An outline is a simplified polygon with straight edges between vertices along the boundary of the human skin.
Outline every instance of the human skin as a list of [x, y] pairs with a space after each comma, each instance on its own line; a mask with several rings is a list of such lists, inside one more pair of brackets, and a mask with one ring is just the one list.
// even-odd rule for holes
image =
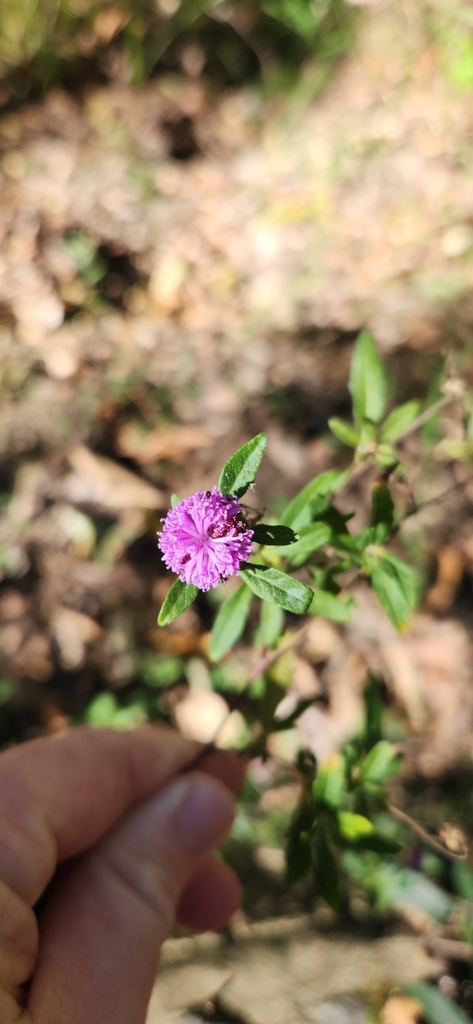
[[[160, 948], [176, 919], [195, 930], [221, 927], [240, 903], [240, 886], [232, 870], [211, 856], [229, 829], [234, 815], [234, 795], [242, 783], [244, 766], [236, 756], [217, 752], [204, 758], [195, 772], [191, 765], [201, 748], [167, 727], [144, 727], [128, 732], [83, 727], [58, 736], [36, 740], [10, 749], [0, 755], [0, 1022], [10, 1024], [143, 1024], [157, 970]], [[42, 896], [37, 914], [33, 909]]]

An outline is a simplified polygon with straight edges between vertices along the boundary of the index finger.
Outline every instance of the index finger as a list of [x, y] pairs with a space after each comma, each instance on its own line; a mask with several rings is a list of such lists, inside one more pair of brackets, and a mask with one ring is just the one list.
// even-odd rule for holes
[[53, 875], [58, 861], [78, 854], [93, 844], [133, 805], [161, 787], [197, 755], [200, 747], [169, 728], [144, 726], [132, 731], [124, 731], [79, 727], [59, 736], [35, 740], [10, 749], [0, 755], [0, 878], [32, 905], [36, 902]]

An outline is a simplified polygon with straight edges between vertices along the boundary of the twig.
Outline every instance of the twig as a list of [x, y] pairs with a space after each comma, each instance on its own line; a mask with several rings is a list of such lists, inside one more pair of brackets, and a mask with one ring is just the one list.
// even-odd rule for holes
[[257, 664], [249, 676], [244, 687], [246, 688], [267, 671], [284, 654], [289, 650], [298, 645], [309, 628], [310, 620], [309, 620], [285, 641], [285, 642], [275, 649], [267, 653]]
[[401, 823], [405, 825], [414, 833], [420, 837], [425, 844], [429, 846], [440, 855], [449, 860], [456, 861], [465, 861], [469, 851], [459, 854], [457, 854], [449, 850], [433, 836], [429, 833], [417, 822], [405, 812], [388, 803], [387, 809], [391, 815]]
[[[283, 655], [289, 650], [297, 646], [307, 631], [310, 624], [310, 620], [302, 626], [283, 643], [277, 648], [267, 653], [257, 664], [253, 670], [249, 675], [243, 689], [245, 690], [262, 675]], [[204, 760], [207, 755], [213, 752], [216, 748], [215, 744], [222, 729], [232, 714], [232, 710], [229, 710], [219, 725], [212, 739], [206, 743], [202, 749], [185, 767], [185, 771], [193, 770]], [[242, 750], [240, 755], [245, 756], [245, 750]]]
[[402, 518], [402, 521], [419, 513], [431, 505], [438, 504], [457, 493], [465, 490], [467, 486], [471, 484], [471, 479], [469, 478], [464, 481], [458, 482], [452, 487], [438, 495], [417, 504], [407, 510]]
[[431, 405], [415, 418], [399, 439], [402, 440], [414, 433], [439, 412], [450, 404], [458, 400], [460, 396], [456, 395], [445, 395], [440, 399]]
[[473, 959], [473, 947], [470, 943], [458, 940], [445, 938], [438, 936], [432, 936], [427, 938], [425, 944], [428, 951], [444, 959], [469, 962]]
[[335, 492], [334, 497], [335, 499], [347, 493], [374, 465], [372, 458], [369, 457], [366, 461], [355, 466], [351, 474], [339, 490]]

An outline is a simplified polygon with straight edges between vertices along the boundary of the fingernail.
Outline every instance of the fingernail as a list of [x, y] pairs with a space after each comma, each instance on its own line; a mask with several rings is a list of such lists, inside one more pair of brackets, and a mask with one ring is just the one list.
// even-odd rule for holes
[[176, 818], [183, 840], [190, 851], [195, 854], [201, 854], [216, 847], [230, 827], [234, 818], [235, 812], [234, 802], [230, 794], [224, 787], [205, 775], [195, 775], [187, 779], [186, 792], [176, 808]]

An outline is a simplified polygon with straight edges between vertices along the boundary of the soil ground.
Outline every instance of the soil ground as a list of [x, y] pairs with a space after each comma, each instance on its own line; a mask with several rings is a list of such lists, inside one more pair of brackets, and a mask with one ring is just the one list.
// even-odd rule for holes
[[[412, 9], [398, 0], [362, 9], [354, 49], [337, 67], [321, 96], [311, 97], [310, 75], [290, 97], [265, 99], [255, 87], [217, 95], [209, 82], [166, 75], [137, 90], [117, 81], [0, 110], [0, 346], [2, 369], [0, 417], [0, 740], [4, 745], [83, 720], [98, 693], [109, 693], [136, 718], [163, 713], [163, 703], [146, 681], [146, 667], [156, 655], [186, 660], [165, 708], [171, 716], [205, 676], [212, 607], [203, 600], [166, 631], [156, 630], [156, 616], [169, 584], [156, 549], [155, 532], [173, 491], [182, 496], [215, 483], [222, 463], [248, 436], [266, 429], [269, 448], [252, 502], [274, 512], [313, 475], [347, 458], [327, 431], [327, 417], [349, 412], [348, 369], [354, 339], [361, 326], [371, 329], [388, 361], [393, 392], [401, 400], [426, 394], [448, 349], [452, 372], [472, 383], [473, 191], [470, 170], [473, 144], [471, 94], [457, 86], [451, 52], [441, 33], [428, 34], [422, 3]], [[328, 713], [307, 715], [300, 727], [321, 757], [356, 731], [367, 665], [386, 681], [394, 729], [402, 727], [406, 745], [406, 791], [421, 820], [435, 827], [448, 818], [471, 830], [471, 787], [457, 780], [459, 760], [472, 752], [471, 603], [473, 564], [473, 493], [468, 472], [441, 461], [423, 468], [415, 497], [432, 502], [412, 522], [403, 539], [425, 570], [427, 597], [408, 634], [397, 636], [364, 586], [356, 590], [358, 609], [349, 628], [317, 623], [296, 658], [296, 690], [322, 684], [329, 698]], [[210, 1019], [265, 1024], [268, 1008], [249, 1014], [244, 987], [289, 970], [295, 938], [254, 941], [238, 938], [237, 949], [206, 946], [197, 994], [175, 1001], [165, 993], [184, 983], [184, 966], [171, 966], [173, 947], [154, 1002], [169, 1014], [200, 1008]], [[285, 920], [314, 908], [306, 892], [283, 898], [277, 840], [263, 837], [252, 854], [253, 897], [245, 903], [246, 923], [267, 916]], [[356, 966], [329, 991], [309, 988], [302, 1006], [287, 988], [284, 1021], [354, 1024], [366, 1016]], [[379, 950], [399, 949], [399, 973], [375, 975], [371, 988], [408, 977], [414, 938], [349, 939], [355, 961], [362, 947], [368, 971], [385, 961]], [[282, 746], [274, 749], [263, 791], [292, 786], [283, 814], [294, 805], [294, 779]], [[316, 938], [302, 940], [317, 976], [329, 948], [346, 938]], [[359, 524], [367, 514], [367, 488], [361, 485], [343, 497]], [[442, 428], [452, 438], [458, 426], [451, 411]], [[407, 453], [416, 465], [422, 455], [414, 443]], [[200, 718], [213, 713], [209, 693]]]

